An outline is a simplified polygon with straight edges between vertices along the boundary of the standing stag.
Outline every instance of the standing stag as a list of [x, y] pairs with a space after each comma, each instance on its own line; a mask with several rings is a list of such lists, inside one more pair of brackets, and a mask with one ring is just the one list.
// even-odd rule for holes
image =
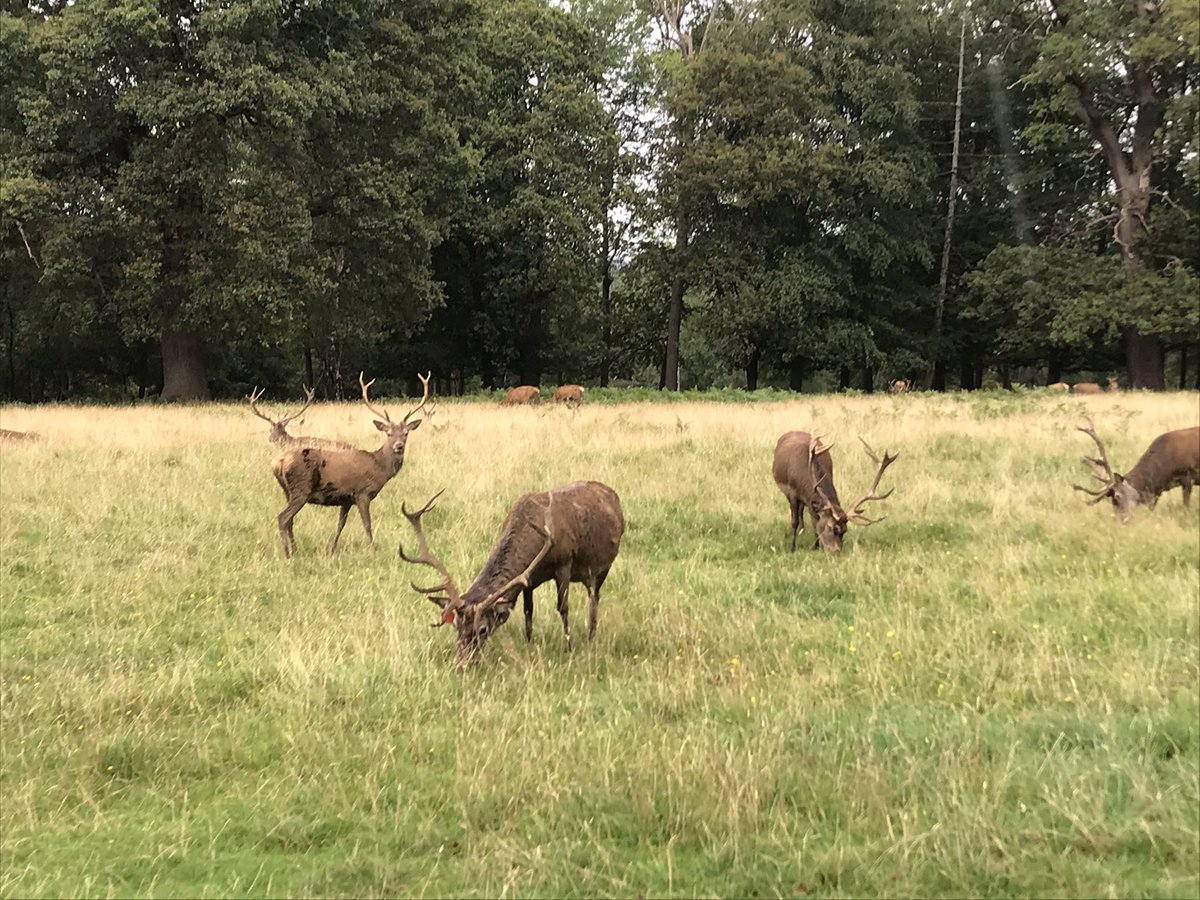
[[556, 389], [552, 397], [553, 402], [566, 405], [569, 409], [577, 409], [582, 405], [585, 388], [579, 385], [571, 384], [562, 385]]
[[251, 409], [255, 415], [269, 423], [271, 427], [268, 438], [271, 442], [287, 449], [302, 447], [309, 447], [329, 449], [354, 449], [352, 445], [343, 441], [305, 436], [292, 436], [286, 430], [288, 425], [303, 414], [311, 404], [315, 395], [307, 386], [303, 386], [306, 397], [305, 403], [297, 412], [276, 420], [267, 415], [259, 408], [258, 403], [264, 392], [255, 388], [247, 398]]
[[1073, 385], [1072, 390], [1074, 394], [1087, 395], [1101, 394], [1103, 391], [1098, 383], [1092, 382], [1078, 382]]
[[893, 489], [881, 495], [876, 492], [885, 470], [897, 459], [897, 455], [888, 455], [886, 451], [882, 463], [867, 443], [862, 441], [867, 453], [878, 468], [871, 488], [846, 511], [841, 505], [833, 479], [833, 465], [829, 451], [833, 445], [823, 445], [819, 437], [803, 431], [792, 431], [781, 436], [776, 447], [772, 469], [774, 480], [789, 502], [792, 534], [791, 551], [796, 551], [797, 532], [803, 529], [804, 508], [808, 507], [816, 533], [813, 549], [820, 547], [835, 553], [842, 549], [844, 535], [850, 522], [869, 526], [883, 519], [870, 519], [863, 514], [861, 506], [867, 501], [887, 499]]
[[534, 405], [538, 403], [540, 398], [540, 391], [539, 387], [526, 385], [515, 387], [509, 390], [501, 401], [500, 405], [504, 406], [521, 405]]
[[374, 380], [366, 384], [360, 372], [362, 399], [368, 410], [382, 418], [374, 421], [375, 427], [386, 434], [383, 446], [373, 452], [356, 449], [324, 449], [307, 447], [286, 451], [274, 461], [273, 472], [287, 499], [287, 504], [277, 518], [284, 557], [290, 557], [296, 548], [292, 521], [305, 504], [339, 507], [339, 519], [329, 553], [335, 551], [351, 506], [357, 506], [369, 541], [374, 544], [369, 504], [402, 468], [407, 435], [421, 425], [422, 419], [409, 420], [428, 405], [430, 375], [419, 376], [423, 386], [422, 401], [398, 423], [393, 423], [387, 412], [369, 402], [368, 391]]
[[1082, 457], [1082, 461], [1090, 467], [1092, 476], [1103, 485], [1099, 490], [1091, 490], [1079, 485], [1073, 487], [1093, 497], [1089, 505], [1111, 497], [1114, 512], [1123, 524], [1131, 519], [1134, 508], [1140, 504], [1154, 509], [1160, 494], [1177, 486], [1182, 487], [1184, 507], [1189, 506], [1192, 485], [1200, 480], [1200, 426], [1167, 432], [1155, 438], [1133, 468], [1125, 476], [1114, 472], [1107, 459], [1106, 451], [1089, 417], [1087, 427], [1076, 428], [1093, 439], [1099, 451], [1099, 457]]
[[898, 394], [908, 392], [910, 388], [910, 381], [900, 378], [892, 381], [889, 385], [888, 390], [889, 394]]
[[459, 592], [446, 566], [430, 551], [420, 518], [432, 508], [441, 491], [414, 513], [401, 506], [418, 539], [418, 554], [410, 557], [400, 548], [400, 557], [409, 563], [430, 565], [442, 576], [442, 582], [430, 588], [412, 587], [427, 596], [442, 610], [435, 627], [453, 623], [457, 629], [456, 666], [465, 665], [512, 613], [519, 593], [523, 595], [526, 640], [532, 639], [533, 589], [553, 578], [557, 589], [557, 608], [561, 618], [566, 649], [572, 650], [568, 618], [568, 592], [571, 581], [586, 585], [589, 597], [588, 639], [595, 633], [600, 590], [618, 553], [624, 529], [623, 513], [617, 494], [605, 484], [583, 480], [542, 492], [524, 494], [514, 505], [504, 521], [491, 555], [467, 591]]

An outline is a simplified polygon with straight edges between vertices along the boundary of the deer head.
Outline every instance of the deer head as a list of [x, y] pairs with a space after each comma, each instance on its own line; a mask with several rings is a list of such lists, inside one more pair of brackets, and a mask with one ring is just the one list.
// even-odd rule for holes
[[1122, 524], [1130, 522], [1133, 511], [1140, 501], [1140, 493], [1120, 474], [1113, 471], [1107, 459], [1106, 449], [1096, 433], [1091, 419], [1087, 418], [1088, 426], [1075, 429], [1088, 435], [1097, 444], [1099, 457], [1082, 457], [1082, 462], [1090, 468], [1092, 477], [1102, 485], [1098, 490], [1092, 490], [1080, 485], [1073, 485], [1074, 489], [1090, 495], [1093, 499], [1089, 501], [1089, 505], [1093, 505], [1105, 499], [1111, 499], [1114, 512]]
[[429, 396], [429, 384], [431, 372], [423, 376], [417, 375], [423, 386], [423, 395], [420, 403], [406, 414], [400, 422], [393, 423], [388, 412], [372, 404], [368, 395], [369, 388], [375, 383], [375, 378], [370, 382], [364, 382], [364, 373], [360, 372], [360, 385], [362, 393], [362, 399], [368, 410], [378, 417], [373, 423], [377, 429], [385, 433], [387, 442], [384, 446], [389, 446], [397, 467], [402, 464], [407, 437], [409, 433], [419, 427], [424, 419], [418, 418], [413, 420], [413, 416], [425, 409], [427, 418], [432, 412], [426, 408]]
[[[826, 551], [836, 553], [841, 551], [845, 534], [850, 523], [869, 525], [877, 523], [886, 517], [871, 519], [864, 514], [862, 508], [865, 503], [872, 500], [883, 500], [890, 496], [894, 488], [882, 494], [876, 492], [885, 470], [899, 457], [885, 453], [882, 462], [865, 440], [860, 437], [867, 454], [878, 467], [874, 480], [870, 488], [847, 510], [832, 501], [822, 487], [828, 469], [815, 482], [816, 493], [821, 500], [816, 512], [814, 526], [819, 544]], [[810, 444], [810, 470], [815, 457], [828, 451], [833, 445], [822, 445], [819, 435], [814, 437]]]
[[265, 391], [255, 388], [247, 398], [254, 414], [271, 425], [269, 439], [272, 443], [281, 444], [286, 444], [290, 437], [286, 430], [287, 426], [294, 420], [303, 415], [313, 401], [315, 393], [306, 386], [302, 386], [306, 396], [306, 400], [303, 406], [296, 412], [276, 420], [267, 415], [259, 408], [258, 403]]
[[441, 582], [428, 587], [412, 585], [417, 592], [426, 595], [440, 610], [437, 621], [432, 627], [454, 625], [457, 630], [455, 666], [461, 668], [470, 662], [490, 637], [511, 615], [519, 592], [512, 589], [529, 586], [531, 575], [553, 544], [551, 508], [547, 506], [543, 523], [527, 523], [544, 537], [544, 545], [525, 570], [499, 588], [491, 590], [486, 596], [475, 598], [464, 595], [457, 587], [447, 567], [430, 551], [421, 520], [423, 515], [431, 509], [443, 491], [439, 491], [420, 509], [410, 513], [402, 503], [402, 512], [412, 525], [418, 541], [418, 553], [411, 557], [400, 546], [399, 555], [405, 562], [428, 565], [440, 574]]

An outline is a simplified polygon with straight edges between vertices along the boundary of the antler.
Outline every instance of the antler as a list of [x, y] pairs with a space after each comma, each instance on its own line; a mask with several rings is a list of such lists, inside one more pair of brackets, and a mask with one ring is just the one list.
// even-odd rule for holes
[[[402, 511], [414, 529], [418, 540], [418, 553], [415, 557], [406, 554], [401, 544], [398, 550], [401, 559], [408, 563], [429, 565], [442, 575], [443, 580], [440, 584], [426, 588], [412, 584], [415, 591], [426, 595], [438, 594], [444, 591], [449, 602], [443, 607], [443, 614], [434, 628], [454, 621], [454, 612], [463, 606], [463, 600], [446, 566], [430, 551], [420, 518], [432, 508], [444, 489], [435, 494], [421, 509], [411, 513], [407, 510], [406, 503], [402, 503]], [[431, 602], [441, 606], [436, 598], [431, 597]]]
[[812, 435], [809, 444], [809, 460], [810, 464], [815, 456], [828, 452], [834, 445], [833, 443], [827, 444], [822, 444], [822, 435]]
[[285, 416], [277, 422], [259, 409], [257, 402], [265, 394], [265, 389], [260, 390], [255, 386], [248, 398], [252, 411], [259, 417], [275, 425], [285, 426], [304, 413], [311, 404], [315, 396], [315, 392], [306, 386], [302, 385], [306, 398], [305, 404], [295, 413], [289, 416]]
[[391, 424], [391, 419], [387, 412], [373, 405], [369, 399], [368, 394], [369, 388], [375, 383], [376, 379], [369, 382], [364, 382], [364, 373], [360, 371], [360, 385], [362, 393], [362, 398], [369, 411], [383, 419], [386, 423]]
[[[430, 370], [425, 376], [417, 375], [423, 386], [423, 396], [421, 402], [415, 408], [405, 415], [402, 421], [404, 423], [408, 423], [411, 417], [420, 411], [425, 407], [429, 397], [429, 382], [432, 374]], [[432, 415], [432, 410], [429, 410], [426, 415]]]
[[1099, 491], [1093, 491], [1078, 485], [1073, 485], [1074, 489], [1085, 493], [1094, 498], [1088, 503], [1092, 506], [1111, 494], [1118, 478], [1109, 464], [1105, 447], [1095, 431], [1093, 422], [1089, 417], [1085, 417], [1088, 424], [1087, 428], [1079, 427], [1075, 429], [1089, 435], [1097, 445], [1100, 456], [1095, 458], [1085, 456], [1081, 457], [1081, 461], [1092, 468], [1091, 474], [1094, 479], [1104, 485]]
[[889, 455], [886, 450], [882, 462], [870, 446], [860, 436], [860, 440], [869, 456], [879, 467], [870, 489], [851, 506], [847, 516], [860, 524], [867, 525], [875, 524], [885, 518], [871, 519], [865, 516], [859, 508], [866, 502], [872, 500], [883, 500], [890, 496], [894, 488], [882, 494], [877, 494], [877, 488], [886, 469], [897, 459], [898, 455]]
[[497, 603], [513, 587], [519, 585], [528, 587], [530, 576], [549, 551], [553, 543], [552, 508], [553, 498], [550, 494], [545, 514], [545, 526], [540, 526], [532, 522], [527, 523], [545, 537], [545, 544], [524, 571], [509, 581], [502, 587], [494, 592], [485, 600], [474, 606], [476, 618], [484, 611]]

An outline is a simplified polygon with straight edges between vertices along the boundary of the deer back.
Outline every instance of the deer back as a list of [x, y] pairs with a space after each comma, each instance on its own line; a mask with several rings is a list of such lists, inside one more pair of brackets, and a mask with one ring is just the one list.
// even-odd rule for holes
[[577, 404], [582, 402], [584, 391], [585, 389], [579, 385], [570, 384], [559, 386], [555, 391], [552, 398], [555, 403], [572, 403]]
[[515, 405], [532, 404], [537, 403], [540, 396], [540, 391], [539, 387], [526, 385], [515, 387], [509, 390], [501, 401], [501, 405]]
[[607, 570], [617, 555], [624, 528], [623, 513], [616, 492], [599, 482], [579, 481], [543, 492], [527, 493], [518, 499], [506, 517], [490, 556], [472, 585], [463, 595], [467, 605], [482, 601], [527, 568], [544, 546], [545, 538], [541, 530], [549, 513], [554, 538], [551, 547], [530, 574], [530, 588], [535, 587], [551, 579], [563, 568], [569, 568], [573, 580]]
[[1132, 469], [1124, 476], [1125, 480], [1143, 496], [1155, 497], [1178, 484], [1184, 479], [1200, 480], [1200, 426], [1163, 433], [1154, 440]]
[[1072, 387], [1073, 393], [1082, 395], [1099, 394], [1103, 392], [1099, 384], [1092, 382], [1079, 382]]
[[803, 431], [793, 431], [783, 435], [777, 443], [773, 465], [774, 480], [789, 500], [794, 498], [809, 506], [820, 505], [821, 501], [816, 489], [817, 485], [835, 507], [840, 508], [840, 501], [835, 485], [832, 459], [828, 450], [810, 458], [811, 434]]

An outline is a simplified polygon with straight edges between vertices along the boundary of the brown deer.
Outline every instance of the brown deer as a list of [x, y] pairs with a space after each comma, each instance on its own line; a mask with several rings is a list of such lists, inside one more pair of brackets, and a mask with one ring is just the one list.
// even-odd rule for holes
[[870, 489], [846, 510], [841, 505], [833, 479], [833, 465], [829, 451], [833, 445], [822, 445], [820, 438], [803, 431], [792, 431], [781, 436], [776, 447], [772, 469], [774, 480], [789, 502], [791, 514], [791, 551], [795, 552], [798, 531], [803, 530], [803, 516], [806, 506], [810, 512], [816, 534], [813, 549], [820, 547], [835, 553], [842, 549], [844, 535], [850, 522], [865, 525], [874, 524], [882, 519], [870, 519], [863, 514], [862, 506], [866, 501], [887, 499], [893, 490], [878, 495], [877, 489], [885, 470], [897, 459], [897, 455], [888, 455], [886, 451], [882, 463], [864, 439], [863, 446], [879, 468]]
[[1049, 390], [1061, 393], [1068, 393], [1070, 390], [1070, 385], [1062, 381], [1047, 385]]
[[1120, 384], [1117, 377], [1109, 376], [1107, 380], [1107, 391], [1111, 393], [1121, 392]]
[[888, 390], [888, 394], [898, 394], [908, 392], [910, 388], [910, 383], [907, 379], [894, 379], [889, 385]]
[[1200, 480], [1200, 426], [1167, 432], [1155, 438], [1133, 468], [1125, 476], [1113, 471], [1107, 459], [1106, 451], [1089, 417], [1087, 427], [1076, 428], [1093, 439], [1099, 450], [1099, 457], [1083, 457], [1082, 461], [1090, 467], [1092, 476], [1103, 486], [1095, 491], [1079, 485], [1073, 487], [1093, 497], [1089, 504], [1093, 505], [1107, 498], [1111, 499], [1115, 514], [1123, 524], [1130, 522], [1134, 508], [1142, 504], [1154, 509], [1160, 494], [1177, 486], [1182, 487], [1184, 507], [1189, 506], [1192, 485]]
[[357, 449], [326, 449], [307, 447], [286, 451], [273, 463], [273, 472], [287, 499], [287, 504], [277, 518], [284, 557], [290, 557], [296, 548], [292, 521], [305, 504], [339, 507], [339, 519], [329, 553], [335, 551], [351, 506], [357, 506], [369, 541], [374, 546], [372, 526], [369, 507], [371, 502], [403, 466], [406, 441], [409, 433], [421, 425], [422, 419], [409, 420], [428, 405], [430, 375], [419, 376], [424, 388], [421, 402], [398, 423], [393, 423], [387, 412], [372, 405], [367, 393], [374, 380], [366, 384], [360, 372], [362, 399], [368, 410], [382, 418], [374, 421], [375, 427], [386, 434], [383, 445], [374, 452]]
[[504, 406], [521, 405], [534, 405], [538, 403], [540, 398], [540, 389], [535, 386], [518, 386], [509, 390], [501, 401], [500, 405]]
[[40, 435], [34, 432], [28, 432], [18, 431], [0, 428], [0, 443], [4, 442], [21, 443], [33, 443], [40, 442], [42, 439]]
[[457, 627], [456, 667], [467, 664], [512, 613], [519, 593], [523, 595], [526, 641], [532, 640], [533, 590], [553, 578], [567, 652], [572, 648], [568, 617], [568, 594], [571, 581], [586, 585], [589, 598], [588, 639], [595, 633], [600, 590], [617, 555], [624, 529], [623, 512], [617, 495], [610, 487], [595, 481], [578, 481], [543, 492], [527, 493], [517, 500], [505, 519], [495, 545], [482, 570], [465, 592], [459, 592], [446, 566], [430, 551], [420, 518], [431, 509], [441, 491], [414, 513], [401, 506], [416, 533], [419, 553], [409, 557], [401, 546], [399, 554], [408, 563], [431, 565], [443, 579], [432, 588], [412, 587], [430, 598], [441, 610], [436, 627], [451, 623]]
[[568, 408], [577, 409], [582, 405], [585, 388], [579, 385], [571, 384], [559, 386], [555, 391], [552, 397], [553, 402], [566, 405]]
[[1074, 384], [1072, 390], [1074, 394], [1087, 395], [1101, 394], [1103, 391], [1098, 383], [1092, 382], [1079, 382]]
[[264, 392], [255, 388], [247, 398], [254, 414], [271, 425], [268, 437], [271, 442], [285, 448], [309, 447], [328, 449], [356, 449], [350, 444], [343, 441], [305, 436], [292, 436], [286, 430], [288, 425], [303, 414], [311, 404], [315, 395], [307, 386], [303, 386], [307, 401], [297, 412], [276, 420], [266, 414], [259, 408], [258, 403]]

